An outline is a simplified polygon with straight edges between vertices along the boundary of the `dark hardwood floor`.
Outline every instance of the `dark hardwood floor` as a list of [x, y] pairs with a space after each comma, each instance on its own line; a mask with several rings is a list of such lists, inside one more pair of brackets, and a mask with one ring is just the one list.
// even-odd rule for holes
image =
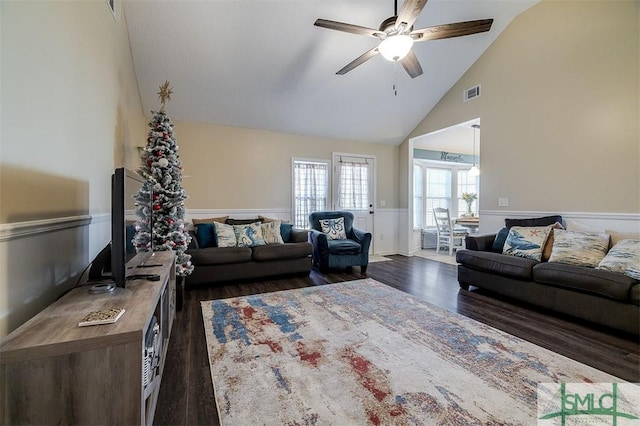
[[[518, 303], [473, 288], [469, 291], [459, 290], [456, 267], [422, 258], [393, 255], [390, 261], [369, 264], [366, 276], [413, 295], [418, 298], [490, 325], [543, 347], [631, 382], [640, 382], [640, 354], [638, 339], [585, 324], [579, 321]], [[204, 328], [200, 306], [201, 301], [313, 286], [364, 278], [357, 266], [351, 271], [322, 274], [314, 270], [309, 276], [222, 285], [204, 286], [186, 290], [183, 309], [177, 313], [172, 332], [154, 423], [158, 425], [219, 425], [207, 355]]]

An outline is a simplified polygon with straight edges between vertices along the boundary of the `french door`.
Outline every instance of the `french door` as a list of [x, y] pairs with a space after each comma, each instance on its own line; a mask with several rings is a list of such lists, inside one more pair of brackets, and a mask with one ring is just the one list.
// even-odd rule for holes
[[[366, 156], [354, 154], [333, 153], [333, 157], [332, 206], [334, 210], [341, 210], [353, 212], [354, 218], [354, 227], [361, 230], [374, 234], [374, 214], [376, 187], [375, 177], [376, 165], [376, 158], [372, 156]], [[375, 253], [374, 246], [375, 239], [372, 239], [370, 253]]]

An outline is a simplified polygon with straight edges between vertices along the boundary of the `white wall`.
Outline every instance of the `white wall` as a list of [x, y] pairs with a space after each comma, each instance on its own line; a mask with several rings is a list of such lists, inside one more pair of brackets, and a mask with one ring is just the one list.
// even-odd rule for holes
[[[481, 231], [494, 231], [500, 216], [527, 215], [550, 211], [583, 218], [584, 225], [598, 227], [601, 221], [623, 229], [629, 225], [628, 217], [640, 222], [640, 106], [638, 100], [640, 88], [640, 3], [636, 1], [603, 0], [585, 1], [544, 0], [516, 18], [403, 142], [401, 153], [408, 152], [411, 138], [479, 117], [482, 124], [480, 154], [480, 211]], [[482, 84], [482, 96], [466, 103], [462, 99], [463, 89]], [[400, 167], [400, 181], [411, 178], [410, 155], [400, 154], [408, 164]], [[400, 207], [411, 209], [408, 184], [400, 195]], [[500, 197], [509, 197], [509, 206], [501, 207], [497, 203]], [[611, 221], [614, 215], [624, 215], [617, 220]]]
[[104, 0], [59, 1], [4, 1], [0, 3], [1, 77], [0, 242], [0, 338], [48, 305], [65, 290], [75, 284], [82, 270], [109, 240], [110, 176], [116, 166], [131, 166], [135, 160], [135, 146], [144, 143], [146, 129], [132, 64], [124, 16], [119, 13], [117, 22]]

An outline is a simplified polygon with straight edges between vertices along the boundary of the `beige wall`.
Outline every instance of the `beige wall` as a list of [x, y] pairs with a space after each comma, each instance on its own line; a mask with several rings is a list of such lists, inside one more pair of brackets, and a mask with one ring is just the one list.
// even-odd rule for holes
[[[0, 337], [46, 306], [77, 280], [79, 274], [100, 248], [109, 242], [110, 176], [115, 166], [135, 165], [135, 146], [145, 142], [146, 125], [139, 99], [124, 16], [116, 22], [104, 0], [54, 1], [0, 1], [1, 68], [0, 222], [3, 238], [0, 242]], [[94, 218], [94, 225], [12, 238], [11, 229], [26, 221], [41, 220], [45, 222], [66, 217], [91, 214]]]
[[[640, 213], [640, 157], [639, 102], [640, 90], [639, 1], [585, 1], [545, 0], [515, 19], [511, 24], [425, 118], [409, 136], [414, 137], [480, 116], [482, 128], [480, 209], [498, 210], [498, 197], [509, 197], [508, 210], [523, 211]], [[482, 97], [467, 103], [462, 102], [463, 89], [482, 84]], [[403, 193], [400, 206], [407, 207], [408, 201]]]
[[175, 131], [185, 175], [183, 184], [189, 197], [186, 202], [187, 209], [291, 209], [291, 162], [293, 157], [331, 160], [332, 152], [374, 155], [377, 160], [377, 201], [386, 200], [386, 208], [394, 208], [398, 206], [397, 189], [398, 146], [393, 146], [278, 133], [232, 127], [182, 122], [175, 122]]

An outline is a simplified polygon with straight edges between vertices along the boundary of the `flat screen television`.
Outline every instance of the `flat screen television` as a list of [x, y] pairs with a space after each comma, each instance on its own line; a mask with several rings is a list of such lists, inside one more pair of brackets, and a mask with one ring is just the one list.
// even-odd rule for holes
[[112, 195], [111, 232], [112, 236], [111, 245], [111, 269], [113, 279], [117, 287], [125, 287], [126, 279], [126, 264], [137, 253], [131, 240], [134, 236], [136, 232], [128, 232], [127, 227], [132, 225], [135, 220], [136, 201], [135, 198], [146, 181], [142, 176], [130, 170], [123, 168], [117, 168], [112, 176]]
[[[133, 240], [135, 233], [136, 209], [139, 202], [135, 199], [140, 190], [146, 182], [144, 178], [135, 172], [124, 168], [116, 168], [111, 178], [111, 241], [96, 257], [93, 262], [89, 274], [89, 282], [97, 283], [93, 288], [95, 292], [111, 291], [113, 284], [118, 287], [125, 287], [127, 278], [126, 269], [127, 262], [136, 255], [136, 249]], [[149, 199], [147, 205], [151, 212], [152, 190], [148, 192]], [[149, 242], [151, 242], [152, 228], [152, 223], [150, 219], [149, 234]]]

